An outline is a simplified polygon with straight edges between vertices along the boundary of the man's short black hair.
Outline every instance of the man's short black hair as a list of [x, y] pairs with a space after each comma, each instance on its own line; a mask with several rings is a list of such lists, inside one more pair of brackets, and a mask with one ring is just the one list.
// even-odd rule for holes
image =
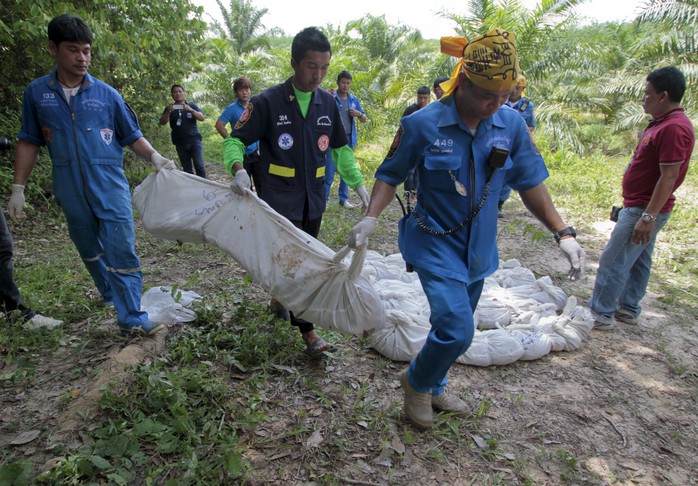
[[183, 92], [185, 90], [183, 86], [179, 84], [173, 84], [171, 87], [171, 93], [173, 92], [175, 88], [181, 88]]
[[345, 79], [352, 80], [352, 76], [348, 71], [344, 70], [340, 72], [337, 77], [337, 83], [339, 83], [341, 79]]
[[427, 95], [431, 94], [431, 93], [430, 89], [426, 86], [421, 86], [423, 87], [418, 88], [417, 93], [419, 95]]
[[433, 84], [433, 88], [434, 90], [442, 83], [448, 80], [450, 78], [446, 76], [442, 76], [437, 78], [436, 79]]
[[68, 14], [63, 14], [53, 18], [48, 25], [48, 39], [58, 46], [62, 41], [74, 42], [91, 45], [93, 41], [93, 35], [90, 29], [80, 17]]
[[653, 71], [647, 76], [646, 81], [650, 83], [657, 93], [667, 92], [670, 100], [674, 102], [680, 102], [684, 95], [686, 88], [686, 83], [684, 75], [679, 69], [673, 66], [666, 66], [668, 67], [659, 68]]
[[301, 31], [293, 38], [291, 51], [292, 58], [296, 63], [300, 63], [305, 58], [307, 51], [328, 52], [332, 55], [330, 43], [324, 33], [316, 27], [307, 27]]

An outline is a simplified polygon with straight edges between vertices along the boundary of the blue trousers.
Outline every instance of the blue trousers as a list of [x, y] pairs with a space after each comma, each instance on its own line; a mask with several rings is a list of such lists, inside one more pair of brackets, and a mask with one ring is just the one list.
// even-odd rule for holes
[[[336, 167], [332, 159], [330, 150], [328, 150], [326, 157], [325, 180], [324, 179], [326, 194], [326, 199], [329, 201], [331, 189], [336, 171]], [[348, 186], [344, 180], [340, 177], [338, 192], [339, 201], [342, 206], [348, 200]]]
[[640, 301], [645, 295], [650, 275], [651, 265], [651, 259], [657, 234], [669, 220], [670, 212], [659, 213], [649, 243], [642, 245], [632, 243], [631, 238], [634, 227], [644, 211], [643, 207], [622, 208], [618, 220], [609, 240], [601, 256], [597, 273], [592, 297], [588, 306], [595, 312], [605, 317], [612, 318], [619, 307], [629, 311], [637, 316], [641, 313]]
[[434, 274], [426, 270], [415, 267], [431, 309], [430, 323], [431, 329], [424, 345], [417, 356], [410, 364], [408, 373], [410, 384], [416, 391], [423, 393], [431, 392], [434, 396], [442, 394], [447, 383], [446, 374], [457, 358], [467, 350], [472, 342], [475, 328], [473, 314], [482, 292], [484, 279], [470, 284]]
[[176, 144], [176, 149], [184, 172], [192, 174], [196, 173], [196, 175], [206, 179], [206, 174], [203, 157], [203, 147], [201, 141], [198, 140], [187, 143]]
[[[135, 235], [130, 197], [118, 197], [118, 195], [105, 196], [103, 200], [90, 205], [81, 193], [63, 194], [59, 201], [67, 220], [70, 236], [103, 299], [113, 301], [119, 325], [128, 327], [148, 323], [148, 315], [140, 309], [142, 289], [142, 274], [139, 260], [135, 252]], [[102, 203], [110, 205], [104, 207]]]

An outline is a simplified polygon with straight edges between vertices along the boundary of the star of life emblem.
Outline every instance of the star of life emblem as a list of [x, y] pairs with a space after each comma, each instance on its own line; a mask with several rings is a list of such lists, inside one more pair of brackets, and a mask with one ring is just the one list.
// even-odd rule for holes
[[283, 133], [279, 136], [278, 141], [278, 146], [283, 150], [287, 150], [291, 149], [294, 143], [293, 137], [288, 133]]
[[106, 128], [102, 128], [104, 129], [100, 129], [100, 134], [103, 141], [106, 145], [110, 145], [112, 143], [113, 139], [113, 130]]

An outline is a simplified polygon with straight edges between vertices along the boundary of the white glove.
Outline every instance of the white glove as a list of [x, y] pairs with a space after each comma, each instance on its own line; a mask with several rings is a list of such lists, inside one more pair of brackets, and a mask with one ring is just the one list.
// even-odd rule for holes
[[357, 195], [358, 195], [361, 200], [362, 204], [362, 210], [364, 213], [367, 211], [369, 204], [370, 201], [370, 197], [366, 189], [363, 185], [360, 185], [356, 190]]
[[581, 278], [584, 271], [586, 258], [584, 250], [582, 248], [574, 237], [571, 237], [560, 240], [559, 245], [560, 249], [567, 257], [570, 263], [571, 267], [568, 273], [568, 278], [572, 280], [576, 280]]
[[25, 199], [24, 190], [25, 186], [20, 184], [13, 184], [11, 196], [8, 205], [8, 210], [10, 218], [16, 223], [19, 223], [20, 218], [24, 217], [23, 210], [25, 203]]
[[368, 238], [375, 228], [377, 224], [377, 218], [366, 216], [355, 226], [351, 230], [348, 239], [348, 246], [353, 249], [364, 246], [368, 244]]
[[248, 174], [245, 169], [240, 169], [235, 173], [235, 177], [234, 181], [230, 184], [230, 188], [232, 191], [234, 193], [242, 196], [246, 194], [245, 189], [251, 190], [251, 182]]
[[175, 163], [171, 160], [164, 157], [157, 152], [154, 152], [151, 156], [151, 162], [156, 172], [162, 169], [166, 169], [171, 170], [176, 169]]

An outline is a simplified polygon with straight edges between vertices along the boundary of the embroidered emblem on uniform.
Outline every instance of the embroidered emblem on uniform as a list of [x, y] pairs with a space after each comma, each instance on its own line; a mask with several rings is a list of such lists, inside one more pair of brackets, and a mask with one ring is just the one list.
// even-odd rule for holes
[[52, 132], [50, 128], [51, 127], [42, 127], [42, 132], [44, 139], [48, 142], [52, 142]]
[[541, 153], [530, 130], [528, 130], [530, 139], [532, 144], [534, 148], [535, 153], [538, 155]]
[[278, 141], [278, 146], [283, 150], [288, 150], [293, 147], [294, 142], [293, 138], [290, 134], [286, 133], [283, 133], [279, 136]]
[[100, 129], [100, 134], [102, 139], [105, 144], [110, 145], [113, 139], [113, 130], [106, 128], [102, 128], [104, 129]]
[[392, 158], [395, 153], [397, 150], [400, 144], [402, 136], [404, 132], [403, 127], [404, 126], [400, 125], [398, 130], [395, 135], [386, 158]]
[[253, 103], [249, 102], [248, 103], [245, 109], [236, 123], [234, 127], [235, 129], [239, 129], [243, 127], [246, 122], [248, 121], [251, 116], [252, 112], [254, 109]]
[[647, 145], [649, 144], [651, 139], [651, 134], [649, 133], [647, 133], [643, 135], [642, 140], [642, 145]]
[[320, 150], [324, 152], [328, 149], [329, 143], [329, 138], [327, 135], [323, 134], [318, 138], [318, 142], [317, 143]]
[[324, 115], [326, 116], [322, 116], [317, 119], [317, 126], [332, 126], [332, 122], [329, 116]]

